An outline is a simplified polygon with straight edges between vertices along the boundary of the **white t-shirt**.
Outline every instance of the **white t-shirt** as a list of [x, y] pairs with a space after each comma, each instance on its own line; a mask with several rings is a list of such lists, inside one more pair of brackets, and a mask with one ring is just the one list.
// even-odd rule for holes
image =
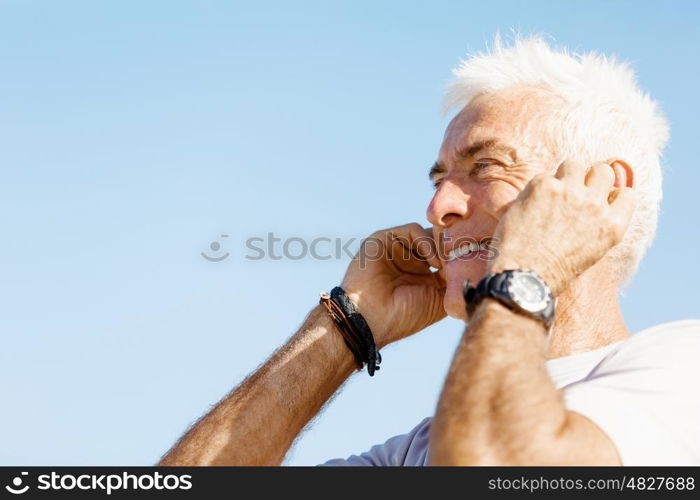
[[[548, 361], [546, 365], [550, 376], [556, 387], [562, 389], [567, 409], [580, 413], [596, 423], [610, 438], [615, 445], [624, 465], [700, 465], [700, 320], [683, 320], [663, 324], [643, 330], [626, 340], [592, 351]], [[364, 453], [344, 459], [330, 460], [321, 465], [360, 466], [423, 466], [427, 464], [429, 431], [432, 418], [426, 418], [407, 434], [396, 436]]]

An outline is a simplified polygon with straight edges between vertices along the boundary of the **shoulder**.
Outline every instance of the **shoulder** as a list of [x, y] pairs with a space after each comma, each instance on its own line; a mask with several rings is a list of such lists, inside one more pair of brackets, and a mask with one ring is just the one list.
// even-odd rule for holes
[[586, 416], [608, 435], [617, 448], [624, 465], [700, 465], [700, 427], [696, 426], [700, 418], [700, 395], [695, 388], [700, 377], [700, 320], [683, 320], [659, 325], [643, 330], [616, 346], [586, 377], [563, 388], [563, 395], [567, 409]]
[[642, 349], [649, 346], [661, 347], [678, 345], [679, 343], [697, 347], [700, 346], [700, 319], [686, 319], [661, 324], [646, 328], [635, 334], [631, 337], [629, 345], [633, 347]]
[[570, 385], [574, 387], [592, 382], [614, 386], [619, 388], [641, 386], [646, 390], [657, 388], [666, 392], [676, 392], [684, 389], [694, 380], [700, 377], [700, 320], [690, 319], [661, 324], [641, 330], [616, 346], [601, 360], [585, 378]]
[[658, 368], [700, 370], [700, 319], [687, 319], [660, 324], [640, 331], [634, 334], [627, 340], [619, 344], [598, 366], [591, 375], [611, 367], [632, 367], [653, 369]]

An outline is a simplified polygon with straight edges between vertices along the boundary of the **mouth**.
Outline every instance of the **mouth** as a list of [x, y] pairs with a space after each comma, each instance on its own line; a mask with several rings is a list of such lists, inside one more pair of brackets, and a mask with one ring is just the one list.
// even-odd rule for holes
[[483, 238], [478, 241], [472, 241], [461, 245], [448, 252], [445, 259], [448, 263], [458, 259], [463, 260], [468, 260], [477, 256], [478, 252], [487, 252], [492, 248], [490, 247], [491, 239], [489, 238]]

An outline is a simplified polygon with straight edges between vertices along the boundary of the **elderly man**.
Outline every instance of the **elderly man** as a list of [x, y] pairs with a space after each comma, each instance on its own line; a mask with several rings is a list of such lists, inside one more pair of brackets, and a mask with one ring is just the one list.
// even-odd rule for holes
[[330, 460], [326, 465], [677, 465], [700, 464], [700, 362], [700, 321], [685, 320], [659, 325], [631, 335], [624, 324], [617, 291], [632, 276], [654, 235], [661, 192], [660, 155], [667, 138], [667, 127], [654, 102], [638, 90], [629, 67], [595, 54], [576, 56], [550, 48], [543, 40], [531, 37], [463, 61], [450, 88], [447, 104], [461, 109], [449, 125], [430, 176], [437, 190], [426, 212], [433, 229], [410, 224], [374, 233], [371, 259], [367, 243], [351, 263], [340, 288], [314, 309], [290, 341], [195, 425], [162, 460], [161, 465], [280, 464], [295, 438], [357, 367], [367, 362], [370, 373], [380, 360], [374, 350], [417, 332], [448, 315], [469, 321], [450, 367], [435, 415], [422, 421], [413, 430], [347, 459]]

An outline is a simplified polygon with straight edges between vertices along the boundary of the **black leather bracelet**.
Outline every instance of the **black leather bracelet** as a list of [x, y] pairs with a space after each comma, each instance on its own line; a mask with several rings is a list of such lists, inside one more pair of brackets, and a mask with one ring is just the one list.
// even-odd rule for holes
[[361, 348], [360, 353], [362, 360], [367, 366], [368, 375], [373, 376], [376, 370], [380, 369], [380, 365], [382, 358], [376, 346], [373, 335], [369, 326], [364, 318], [342, 288], [338, 286], [332, 289], [330, 294], [330, 298], [343, 312], [352, 326], [351, 330], [357, 334], [356, 342]]

